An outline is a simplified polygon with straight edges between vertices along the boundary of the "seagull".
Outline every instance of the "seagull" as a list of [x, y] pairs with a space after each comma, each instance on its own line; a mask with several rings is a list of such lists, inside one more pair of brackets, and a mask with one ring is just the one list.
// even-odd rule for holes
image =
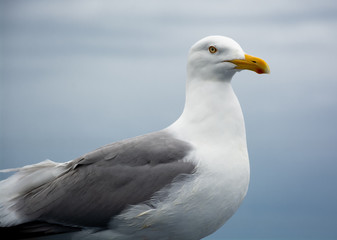
[[0, 182], [0, 233], [12, 239], [65, 239], [156, 240], [198, 240], [210, 235], [222, 226], [236, 211], [246, 195], [250, 177], [249, 159], [247, 149], [244, 120], [240, 105], [230, 83], [235, 73], [244, 70], [250, 70], [260, 74], [270, 72], [268, 64], [262, 59], [246, 54], [237, 42], [230, 38], [222, 36], [208, 36], [198, 41], [190, 48], [187, 65], [186, 98], [183, 112], [177, 120], [165, 129], [106, 145], [69, 162], [57, 163], [49, 160], [15, 169], [1, 170], [15, 172], [11, 176]]

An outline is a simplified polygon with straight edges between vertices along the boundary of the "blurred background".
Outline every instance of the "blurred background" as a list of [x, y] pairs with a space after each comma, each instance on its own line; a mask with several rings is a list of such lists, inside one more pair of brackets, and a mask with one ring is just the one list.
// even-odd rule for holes
[[107, 143], [162, 129], [178, 118], [184, 106], [186, 57], [190, 46], [203, 37], [210, 35], [224, 35], [234, 38], [247, 53], [263, 58], [270, 64], [271, 74], [261, 76], [249, 71], [243, 71], [234, 77], [233, 84], [244, 111], [251, 164], [251, 181], [248, 194], [240, 209], [220, 230], [205, 239], [209, 240], [232, 239], [337, 239], [337, 126], [337, 81], [336, 77], [337, 31], [337, 4], [336, 0], [304, 1], [290, 0], [220, 1], [212, 0], [206, 1], [154, 0], [150, 1], [66, 0], [51, 1], [39, 0], [0, 0], [0, 64], [0, 169], [18, 167], [50, 159], [57, 162], [68, 161]]

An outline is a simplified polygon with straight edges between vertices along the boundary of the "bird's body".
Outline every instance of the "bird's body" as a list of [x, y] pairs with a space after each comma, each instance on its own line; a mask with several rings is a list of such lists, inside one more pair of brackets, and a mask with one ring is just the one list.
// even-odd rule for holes
[[[111, 144], [66, 163], [44, 162], [19, 169], [17, 173], [0, 183], [0, 225], [2, 230], [19, 237], [32, 237], [41, 236], [46, 239], [62, 233], [62, 239], [106, 239], [117, 240], [142, 239], [146, 240], [171, 239], [197, 240], [211, 234], [224, 224], [236, 211], [246, 194], [249, 182], [249, 163], [246, 142], [245, 127], [240, 105], [231, 87], [231, 78], [241, 65], [237, 62], [248, 58], [238, 44], [229, 38], [213, 36], [199, 41], [191, 48], [187, 68], [188, 74], [185, 109], [179, 119], [166, 129], [153, 133]], [[262, 69], [265, 73], [269, 71], [267, 64], [257, 64], [256, 69], [246, 68], [258, 72]]]

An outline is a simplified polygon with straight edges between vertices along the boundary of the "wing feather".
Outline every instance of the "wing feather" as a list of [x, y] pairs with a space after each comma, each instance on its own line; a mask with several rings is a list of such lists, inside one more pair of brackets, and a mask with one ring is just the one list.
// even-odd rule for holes
[[158, 132], [108, 145], [72, 161], [73, 168], [53, 181], [47, 183], [32, 190], [18, 200], [14, 207], [22, 214], [30, 217], [30, 219], [55, 223], [62, 223], [69, 226], [102, 227], [106, 227], [110, 220], [131, 205], [135, 205], [150, 200], [155, 193], [169, 184], [179, 175], [193, 173], [195, 166], [190, 162], [184, 161], [192, 147], [187, 143], [176, 139], [164, 132]]

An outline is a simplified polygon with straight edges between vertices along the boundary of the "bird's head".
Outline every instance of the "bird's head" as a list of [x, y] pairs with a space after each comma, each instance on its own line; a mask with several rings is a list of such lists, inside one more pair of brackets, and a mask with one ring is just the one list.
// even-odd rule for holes
[[187, 67], [189, 78], [201, 78], [210, 80], [214, 79], [230, 79], [237, 71], [244, 70], [250, 70], [260, 74], [265, 73], [269, 73], [270, 71], [268, 64], [262, 59], [246, 54], [242, 49], [239, 44], [230, 38], [221, 36], [210, 36], [200, 40], [191, 47], [189, 54]]

